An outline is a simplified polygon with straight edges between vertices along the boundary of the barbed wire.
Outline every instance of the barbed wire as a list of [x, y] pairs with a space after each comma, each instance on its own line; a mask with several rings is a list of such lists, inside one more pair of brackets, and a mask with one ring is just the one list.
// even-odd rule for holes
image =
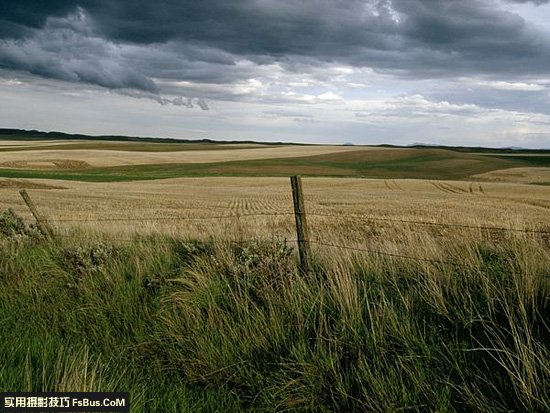
[[[550, 231], [530, 229], [524, 229], [505, 227], [451, 223], [432, 222], [424, 221], [375, 217], [356, 214], [341, 214], [319, 213], [316, 212], [312, 213], [307, 213], [307, 216], [316, 217], [326, 217], [342, 219], [351, 218], [359, 219], [363, 221], [371, 221], [400, 223], [447, 228], [460, 228], [476, 230], [528, 233], [550, 235]], [[180, 216], [176, 217], [171, 216], [167, 217], [117, 217], [95, 218], [53, 218], [47, 220], [50, 222], [57, 222], [61, 223], [68, 222], [122, 222], [145, 221], [189, 221], [216, 220], [238, 218], [269, 216], [289, 216], [296, 215], [292, 212], [257, 212], [253, 213], [249, 213], [225, 215], [191, 217], [184, 217]]]
[[329, 243], [312, 240], [309, 241], [309, 243], [329, 247], [347, 250], [382, 256], [412, 260], [417, 261], [459, 266], [463, 265], [452, 261], [445, 260], [441, 260], [425, 258], [409, 256], [407, 255], [384, 252], [372, 249], [360, 248]]
[[399, 223], [404, 223], [418, 225], [432, 226], [454, 228], [461, 228], [481, 230], [492, 230], [499, 231], [518, 232], [544, 234], [550, 234], [550, 231], [511, 228], [507, 227], [487, 226], [479, 225], [463, 224], [443, 223], [423, 221], [391, 218], [386, 218], [366, 216], [365, 215], [351, 214], [344, 215], [340, 214], [316, 213], [307, 213], [308, 216], [339, 218], [357, 218], [366, 221], [394, 222]]
[[[201, 240], [185, 240], [163, 235], [159, 238], [154, 239], [148, 238], [155, 235], [137, 235], [132, 238], [127, 238], [113, 237], [106, 234], [98, 234], [101, 241], [112, 241], [130, 243], [146, 243], [155, 245], [166, 244], [170, 244], [176, 242], [200, 244], [208, 244], [213, 245], [218, 243], [223, 244], [223, 243], [239, 245], [248, 245], [254, 242], [281, 242], [295, 244], [300, 241], [293, 239], [271, 240], [255, 238], [244, 240], [217, 239]], [[377, 250], [347, 246], [313, 240], [310, 240], [306, 243], [322, 246], [347, 250], [357, 252], [362, 252], [382, 256], [411, 260], [421, 262], [458, 266], [464, 265], [453, 261], [424, 258], [386, 252]], [[56, 237], [68, 239], [93, 240], [95, 237], [63, 234], [56, 234]]]
[[117, 217], [95, 218], [52, 218], [47, 220], [50, 222], [114, 222], [118, 221], [122, 222], [129, 221], [127, 222], [136, 221], [178, 221], [201, 220], [213, 220], [233, 218], [253, 217], [262, 216], [290, 216], [295, 214], [292, 212], [277, 212], [271, 213], [260, 212], [256, 213], [251, 213], [227, 215], [190, 217]]
[[[130, 238], [122, 238], [118, 236], [114, 237], [109, 234], [104, 233], [102, 234], [81, 235], [71, 234], [55, 234], [55, 238], [74, 239], [85, 240], [112, 241], [134, 243], [167, 244], [177, 242], [182, 243], [201, 244], [211, 244], [224, 243], [246, 245], [256, 242], [274, 242], [295, 243], [299, 242], [294, 239], [288, 239], [272, 240], [257, 238], [253, 238], [245, 240], [225, 239], [221, 238], [217, 239], [209, 239], [205, 240], [197, 239], [189, 240], [161, 234], [152, 234], [148, 235], [142, 234], [137, 234]], [[158, 237], [154, 239], [150, 237]]]

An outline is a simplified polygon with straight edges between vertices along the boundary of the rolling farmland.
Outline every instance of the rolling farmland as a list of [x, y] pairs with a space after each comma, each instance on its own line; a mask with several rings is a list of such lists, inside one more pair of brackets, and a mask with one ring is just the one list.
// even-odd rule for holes
[[[236, 222], [252, 234], [292, 238], [292, 204], [288, 175], [303, 174], [307, 212], [312, 214], [312, 229], [320, 231], [355, 219], [383, 218], [472, 225], [481, 224], [519, 228], [545, 228], [550, 207], [549, 167], [540, 167], [541, 163], [550, 162], [550, 153], [522, 154], [519, 160], [507, 153], [468, 152], [437, 148], [409, 148], [236, 144], [71, 140], [13, 140], [8, 138], [0, 142], [0, 205], [4, 208], [11, 207], [24, 216], [28, 215], [16, 189], [28, 188], [40, 209], [62, 232], [78, 226], [111, 232], [169, 232], [191, 237], [201, 234], [221, 232]], [[200, 223], [200, 216], [227, 218]], [[247, 219], [244, 215], [266, 213], [265, 217], [257, 215]], [[360, 234], [362, 225], [360, 221], [356, 226]]]
[[[550, 193], [547, 153], [512, 155], [434, 148], [399, 148], [199, 143], [187, 144], [137, 142], [49, 141], [5, 142], [0, 146], [0, 221], [0, 329], [6, 332], [0, 341], [0, 389], [22, 388], [52, 391], [130, 391], [133, 411], [193, 411], [199, 406], [207, 411], [381, 411], [410, 410], [543, 411], [550, 408], [550, 332], [548, 326], [550, 279]], [[299, 265], [293, 200], [288, 176], [301, 173], [312, 267], [305, 273]], [[18, 191], [26, 190], [55, 233], [52, 241], [44, 238]]]

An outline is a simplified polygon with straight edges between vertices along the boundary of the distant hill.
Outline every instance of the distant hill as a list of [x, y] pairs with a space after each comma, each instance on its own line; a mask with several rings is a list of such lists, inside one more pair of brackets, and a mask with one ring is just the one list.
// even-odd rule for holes
[[90, 140], [143, 142], [166, 143], [180, 143], [223, 144], [251, 144], [274, 145], [311, 145], [307, 144], [280, 142], [261, 142], [249, 140], [231, 140], [227, 141], [223, 140], [201, 139], [160, 138], [152, 137], [141, 137], [114, 135], [104, 135], [96, 136], [80, 134], [72, 134], [54, 131], [50, 132], [46, 132], [35, 130], [12, 129], [0, 128], [0, 139], [29, 140], [27, 141], [38, 140]]
[[[54, 131], [48, 132], [32, 130], [0, 128], [0, 140], [4, 139], [25, 140], [81, 140], [135, 142], [172, 143], [215, 144], [246, 144], [281, 145], [317, 146], [318, 144], [283, 142], [264, 142], [249, 140], [226, 140], [198, 139], [165, 138], [128, 136], [114, 135], [104, 135], [96, 136], [80, 134], [72, 134]], [[392, 144], [364, 145], [354, 144], [350, 142], [346, 142], [342, 146], [361, 146], [396, 148], [439, 149], [445, 149], [459, 152], [472, 153], [513, 154], [546, 154], [550, 153], [550, 149], [528, 149], [517, 147], [494, 148], [482, 147], [451, 146], [423, 143], [415, 143], [411, 145], [396, 145]]]
[[433, 149], [442, 149], [467, 153], [486, 153], [499, 154], [497, 153], [506, 154], [526, 154], [530, 153], [535, 154], [546, 154], [550, 153], [550, 149], [529, 149], [517, 147], [504, 147], [500, 148], [480, 147], [456, 146], [452, 146], [433, 144], [414, 143], [410, 145], [398, 145], [386, 144], [374, 145], [378, 147], [399, 148]]

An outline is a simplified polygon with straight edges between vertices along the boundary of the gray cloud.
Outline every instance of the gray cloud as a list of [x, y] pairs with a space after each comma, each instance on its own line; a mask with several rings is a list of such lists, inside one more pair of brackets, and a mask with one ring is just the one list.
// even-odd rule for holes
[[496, 88], [489, 85], [477, 85], [473, 84], [466, 88], [457, 86], [448, 88], [447, 90], [435, 90], [427, 93], [427, 96], [432, 99], [449, 101], [458, 105], [472, 104], [489, 109], [498, 109], [510, 111], [550, 115], [550, 89], [532, 90]]
[[142, 44], [176, 41], [220, 50], [261, 62], [290, 59], [294, 56], [309, 57], [323, 61], [335, 61], [360, 66], [368, 66], [383, 70], [400, 71], [417, 77], [442, 76], [470, 73], [546, 73], [550, 60], [550, 51], [546, 34], [538, 32], [517, 15], [496, 8], [495, 3], [478, 0], [372, 0], [367, 2], [358, 0], [295, 1], [267, 0], [260, 1], [246, 0], [230, 2], [219, 0], [205, 0], [193, 3], [174, 1], [140, 3], [114, 0], [94, 2], [87, 9], [105, 37], [119, 41]]
[[202, 98], [179, 96], [175, 98], [170, 98], [164, 97], [158, 94], [149, 92], [129, 89], [121, 89], [116, 92], [122, 95], [140, 99], [149, 99], [154, 101], [163, 106], [170, 105], [185, 107], [191, 109], [197, 107], [205, 111], [210, 110], [210, 106], [206, 100]]
[[532, 3], [536, 5], [539, 5], [546, 4], [550, 3], [550, 0], [504, 0], [510, 3]]
[[133, 67], [121, 57], [122, 47], [118, 47], [93, 34], [90, 24], [82, 13], [78, 13], [66, 18], [50, 18], [40, 31], [34, 31], [26, 39], [12, 40], [3, 40], [0, 49], [0, 68], [22, 70], [44, 77], [73, 82], [84, 82], [112, 89], [123, 88], [129, 88], [153, 92], [157, 92], [158, 88], [152, 80]]
[[[80, 2], [76, 1], [60, 0], [37, 1], [27, 0], [20, 0], [16, 1], [6, 0], [0, 0], [0, 26], [10, 23], [13, 27], [15, 26], [33, 28], [41, 28], [49, 17], [64, 16], [74, 10]], [[17, 37], [23, 33], [5, 33], [5, 36], [12, 36]]]
[[[140, 0], [11, 1], [0, 0], [0, 68], [23, 71], [47, 78], [92, 84], [130, 94], [153, 99], [160, 103], [208, 109], [205, 99], [248, 100], [280, 74], [273, 75], [274, 69], [287, 74], [308, 73], [318, 82], [332, 82], [328, 67], [339, 64], [360, 68], [366, 67], [402, 78], [428, 79], [473, 76], [495, 79], [550, 75], [550, 37], [495, 1], [469, 0], [301, 0], [213, 0], [191, 1], [167, 0], [155, 2]], [[502, 94], [486, 104], [509, 109], [517, 97], [523, 99], [527, 108], [533, 109], [547, 102], [544, 90], [525, 95], [521, 92]], [[297, 95], [281, 90], [262, 97], [267, 102], [315, 102], [323, 94]], [[479, 102], [463, 96], [458, 92], [457, 103]], [[452, 101], [449, 96], [433, 94], [434, 98]], [[525, 3], [529, 0], [506, 0], [510, 3]], [[539, 5], [549, 1], [535, 0], [530, 2]], [[474, 95], [483, 100], [482, 91]]]

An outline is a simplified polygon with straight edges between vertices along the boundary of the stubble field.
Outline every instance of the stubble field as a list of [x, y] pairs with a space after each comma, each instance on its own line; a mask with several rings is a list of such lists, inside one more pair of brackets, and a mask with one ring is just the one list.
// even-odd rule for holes
[[[291, 191], [289, 178], [204, 177], [146, 181], [93, 183], [55, 180], [0, 180], [0, 209], [12, 208], [22, 216], [31, 219], [30, 213], [18, 193], [18, 189], [27, 188], [38, 208], [61, 234], [76, 228], [126, 237], [135, 234], [164, 234], [194, 238], [216, 237], [237, 238], [255, 237], [291, 239], [295, 238]], [[406, 231], [416, 226], [415, 232], [431, 232], [443, 230], [448, 235], [469, 233], [473, 236], [481, 233], [477, 226], [505, 227], [514, 230], [549, 230], [548, 215], [550, 211], [550, 187], [509, 183], [421, 180], [395, 180], [303, 177], [304, 195], [312, 234], [319, 239], [329, 239], [356, 243], [367, 242], [382, 229], [392, 227]], [[450, 224], [448, 228], [421, 224]]]

